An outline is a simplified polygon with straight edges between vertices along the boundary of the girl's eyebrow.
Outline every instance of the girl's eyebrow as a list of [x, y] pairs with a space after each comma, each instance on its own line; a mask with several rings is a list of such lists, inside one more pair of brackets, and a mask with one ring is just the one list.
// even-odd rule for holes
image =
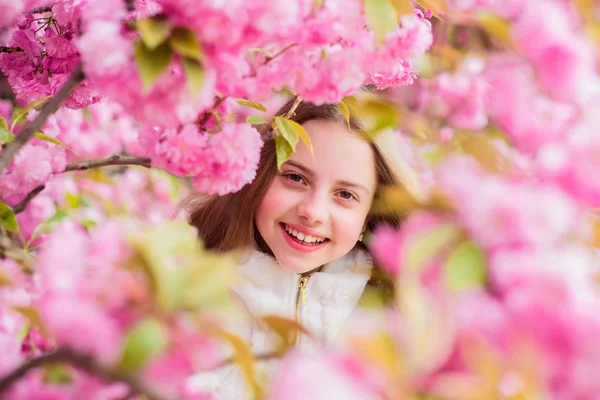
[[[370, 193], [369, 189], [365, 186], [361, 184], [348, 181], [344, 180], [338, 180], [336, 183], [339, 185], [346, 187], [351, 187], [356, 188], [363, 191], [368, 194]], [[295, 167], [310, 176], [314, 177], [315, 173], [309, 168], [295, 161], [289, 160], [284, 163], [285, 164], [290, 165]]]

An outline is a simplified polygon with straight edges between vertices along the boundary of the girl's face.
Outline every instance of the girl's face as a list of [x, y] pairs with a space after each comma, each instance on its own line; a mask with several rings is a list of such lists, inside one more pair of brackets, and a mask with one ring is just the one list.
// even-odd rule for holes
[[341, 123], [321, 120], [311, 120], [303, 125], [312, 141], [314, 157], [304, 143], [300, 142], [291, 157], [277, 173], [258, 209], [255, 217], [258, 230], [280, 264], [285, 268], [298, 273], [310, 271], [347, 254], [355, 245], [365, 226], [365, 221], [375, 193], [377, 182], [374, 153], [369, 144]]

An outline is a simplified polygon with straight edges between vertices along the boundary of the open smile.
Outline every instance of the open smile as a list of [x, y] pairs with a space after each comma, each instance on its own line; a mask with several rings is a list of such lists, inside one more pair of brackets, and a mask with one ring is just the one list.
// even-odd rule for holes
[[307, 234], [299, 231], [293, 227], [284, 223], [280, 223], [282, 233], [287, 243], [294, 249], [304, 252], [313, 252], [325, 246], [329, 241], [331, 240], [325, 237]]

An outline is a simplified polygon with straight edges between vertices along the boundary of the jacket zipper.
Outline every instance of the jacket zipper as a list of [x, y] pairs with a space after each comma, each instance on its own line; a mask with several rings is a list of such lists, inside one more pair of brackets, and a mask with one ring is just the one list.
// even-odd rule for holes
[[[299, 324], [300, 311], [300, 307], [307, 305], [306, 289], [310, 275], [300, 275], [298, 282], [298, 289], [296, 298], [295, 311], [295, 323]], [[293, 344], [295, 348], [298, 343], [300, 332], [296, 330], [294, 335]]]

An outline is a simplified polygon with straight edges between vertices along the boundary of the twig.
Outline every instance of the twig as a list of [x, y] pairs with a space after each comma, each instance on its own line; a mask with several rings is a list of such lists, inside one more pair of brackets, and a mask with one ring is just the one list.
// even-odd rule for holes
[[14, 47], [0, 46], [0, 53], [7, 53], [24, 52], [22, 51], [24, 50], [19, 47]]
[[20, 203], [13, 207], [13, 211], [16, 215], [17, 214], [25, 210], [30, 201], [42, 191], [45, 189], [45, 185], [39, 185], [28, 193], [25, 199], [20, 202]]
[[300, 96], [296, 95], [294, 101], [294, 102], [291, 107], [285, 115], [284, 118], [288, 119], [292, 117], [293, 116], [296, 109], [302, 101], [302, 99]]
[[82, 171], [94, 168], [109, 166], [117, 166], [136, 165], [151, 168], [151, 159], [144, 157], [129, 157], [118, 155], [114, 155], [108, 158], [97, 160], [90, 160], [73, 163], [68, 164], [63, 172], [78, 171]]
[[[144, 157], [126, 157], [118, 155], [114, 155], [109, 158], [97, 160], [87, 160], [68, 164], [63, 172], [78, 171], [82, 171], [94, 168], [109, 166], [121, 166], [136, 165], [151, 168], [151, 159]], [[16, 214], [23, 212], [31, 200], [41, 192], [46, 187], [43, 185], [39, 185], [27, 194], [26, 198], [20, 203], [13, 207], [13, 212]]]
[[211, 115], [211, 112], [216, 110], [227, 98], [227, 96], [222, 96], [224, 97], [219, 97], [211, 109], [211, 110], [205, 112], [205, 113], [203, 117], [200, 121], [198, 121], [199, 126], [202, 127], [207, 122]]
[[14, 383], [25, 376], [31, 370], [47, 364], [59, 362], [67, 363], [83, 370], [88, 373], [108, 382], [124, 382], [136, 393], [149, 400], [167, 400], [162, 397], [143, 385], [139, 380], [134, 377], [116, 371], [100, 364], [90, 357], [82, 355], [67, 349], [60, 349], [60, 350], [29, 360], [16, 369], [11, 372], [0, 379], [0, 394], [8, 389]]
[[34, 14], [37, 14], [47, 12], [52, 12], [52, 6], [43, 6], [41, 7], [35, 8], [28, 13]]
[[[276, 358], [281, 358], [282, 354], [275, 352], [273, 353], [267, 353], [255, 355], [254, 358], [255, 361], [264, 361]], [[234, 358], [229, 358], [224, 360], [211, 369], [212, 370], [217, 370], [221, 368], [234, 363], [237, 362]]]
[[266, 58], [265, 63], [264, 61], [263, 65], [267, 65], [269, 63], [274, 59], [278, 57], [290, 49], [298, 45], [298, 43], [293, 43], [285, 47], [281, 50], [275, 54]]
[[69, 95], [79, 84], [84, 79], [84, 75], [81, 64], [79, 64], [68, 80], [61, 88], [42, 108], [34, 120], [30, 123], [17, 135], [13, 141], [6, 146], [0, 155], [0, 173], [6, 168], [20, 149], [32, 138], [35, 133], [39, 131], [46, 120], [66, 99]]

